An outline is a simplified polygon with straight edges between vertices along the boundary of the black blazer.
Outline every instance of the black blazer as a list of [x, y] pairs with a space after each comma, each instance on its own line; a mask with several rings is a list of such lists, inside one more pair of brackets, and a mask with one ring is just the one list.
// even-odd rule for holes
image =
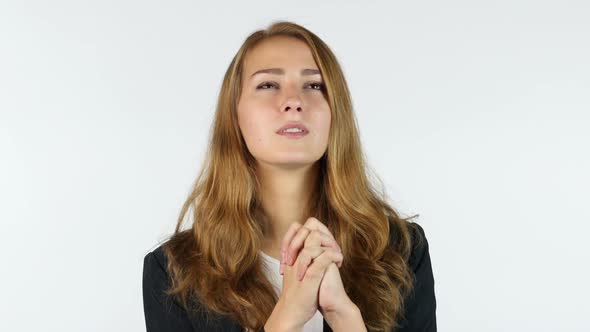
[[[161, 245], [144, 257], [143, 274], [143, 296], [144, 312], [147, 332], [185, 332], [220, 331], [243, 332], [244, 328], [234, 321], [225, 316], [214, 314], [207, 320], [205, 310], [187, 313], [175, 298], [167, 297], [164, 292], [170, 285], [169, 275], [166, 270], [167, 260]], [[436, 332], [436, 302], [434, 286], [434, 281], [429, 252], [429, 246], [422, 227], [418, 225], [418, 229], [424, 238], [423, 246], [414, 247], [409, 259], [409, 263], [415, 275], [414, 291], [405, 299], [405, 318], [400, 322], [400, 326], [392, 332]], [[324, 318], [324, 332], [332, 332], [332, 331]], [[390, 235], [390, 244], [393, 239]], [[417, 235], [412, 233], [413, 238]]]

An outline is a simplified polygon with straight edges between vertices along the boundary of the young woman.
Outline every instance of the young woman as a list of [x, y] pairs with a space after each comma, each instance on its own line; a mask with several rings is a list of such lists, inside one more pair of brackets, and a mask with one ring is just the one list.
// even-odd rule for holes
[[[144, 258], [143, 297], [147, 331], [355, 331], [436, 331], [436, 303], [428, 243], [421, 226], [399, 216], [370, 182], [346, 81], [335, 56], [323, 41], [304, 27], [290, 22], [277, 22], [264, 30], [255, 32], [246, 39], [226, 71], [219, 97], [205, 163], [182, 209], [173, 235]], [[181, 229], [187, 212], [192, 219], [189, 229]]]

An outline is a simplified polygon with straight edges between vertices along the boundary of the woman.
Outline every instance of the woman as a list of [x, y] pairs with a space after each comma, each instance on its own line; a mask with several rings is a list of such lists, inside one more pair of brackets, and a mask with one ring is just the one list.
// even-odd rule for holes
[[[434, 282], [427, 242], [422, 228], [416, 223], [401, 218], [369, 182], [349, 93], [343, 73], [334, 55], [325, 43], [309, 30], [291, 22], [278, 22], [249, 36], [236, 54], [225, 75], [219, 97], [204, 167], [182, 209], [174, 235], [145, 257], [143, 277], [144, 312], [148, 331], [375, 331], [436, 331]], [[189, 229], [182, 229], [184, 218], [191, 209], [192, 222]]]

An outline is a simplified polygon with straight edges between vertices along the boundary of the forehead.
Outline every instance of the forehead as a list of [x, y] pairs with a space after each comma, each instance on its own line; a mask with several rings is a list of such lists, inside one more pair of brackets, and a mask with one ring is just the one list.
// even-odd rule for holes
[[310, 48], [305, 42], [293, 37], [283, 36], [274, 36], [262, 41], [253, 48], [246, 54], [244, 61], [244, 72], [247, 77], [256, 70], [267, 68], [282, 68], [293, 67], [297, 69], [301, 67], [310, 68], [318, 68], [314, 59]]

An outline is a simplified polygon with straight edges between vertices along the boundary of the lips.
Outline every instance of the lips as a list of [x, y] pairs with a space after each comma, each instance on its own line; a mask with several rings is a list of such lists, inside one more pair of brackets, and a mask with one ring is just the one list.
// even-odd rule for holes
[[303, 131], [304, 132], [298, 134], [305, 134], [309, 133], [309, 131], [306, 126], [299, 122], [288, 122], [276, 131], [277, 134], [285, 134], [281, 131], [292, 128], [297, 128]]

